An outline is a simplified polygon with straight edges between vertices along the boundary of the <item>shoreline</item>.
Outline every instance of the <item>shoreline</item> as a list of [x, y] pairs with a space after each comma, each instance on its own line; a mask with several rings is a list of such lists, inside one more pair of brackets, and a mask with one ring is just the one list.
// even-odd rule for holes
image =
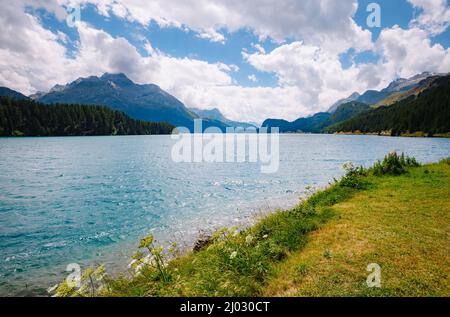
[[356, 132], [337, 132], [332, 134], [337, 135], [362, 135], [373, 136], [394, 137], [416, 138], [450, 138], [450, 132], [445, 133], [441, 134], [435, 134], [431, 136], [423, 132], [409, 133], [403, 133], [399, 135], [391, 135], [391, 131], [381, 132], [373, 132], [375, 133], [368, 132], [366, 133], [358, 131], [354, 131]]
[[[265, 216], [254, 225], [242, 231], [234, 229], [222, 229], [212, 235], [205, 244], [197, 250], [178, 255], [166, 262], [162, 261], [162, 269], [157, 270], [147, 261], [148, 257], [134, 256], [137, 272], [132, 278], [123, 276], [111, 278], [107, 293], [100, 292], [94, 296], [256, 296], [262, 295], [267, 279], [271, 280], [270, 267], [284, 264], [295, 252], [300, 252], [309, 245], [306, 237], [338, 219], [333, 206], [352, 199], [358, 194], [373, 191], [372, 182], [379, 183], [386, 177], [395, 181], [408, 178], [400, 176], [370, 176], [380, 168], [384, 168], [390, 164], [386, 159], [379, 166], [375, 165], [369, 169], [354, 169], [341, 179], [329, 187], [314, 194], [291, 210], [275, 211]], [[416, 169], [414, 159], [405, 158], [406, 174], [410, 171], [415, 175], [428, 175], [438, 168], [445, 170], [450, 163], [449, 159], [433, 164], [429, 164]], [[141, 248], [149, 250], [155, 257], [157, 248], [151, 235], [141, 241]], [[62, 284], [59, 289], [59, 296], [73, 296], [73, 291]], [[397, 157], [403, 163], [403, 158]], [[259, 272], [262, 267], [267, 268]], [[209, 290], [216, 290], [212, 294]]]

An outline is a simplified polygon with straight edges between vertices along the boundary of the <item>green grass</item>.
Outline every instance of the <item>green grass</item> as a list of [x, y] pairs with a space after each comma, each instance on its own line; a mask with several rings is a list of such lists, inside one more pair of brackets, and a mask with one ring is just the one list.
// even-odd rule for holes
[[[239, 232], [235, 229], [223, 229], [214, 234], [209, 244], [199, 251], [177, 256], [171, 262], [165, 258], [165, 253], [155, 247], [153, 239], [143, 239], [140, 245], [144, 252], [135, 256], [139, 263], [146, 253], [154, 254], [154, 260], [143, 266], [139, 274], [103, 278], [103, 288], [96, 291], [95, 296], [381, 296], [449, 295], [449, 268], [450, 206], [448, 197], [450, 193], [450, 159], [437, 164], [418, 167], [411, 160], [390, 154], [385, 160], [369, 170], [346, 166], [347, 175], [327, 189], [315, 194], [292, 210], [275, 212], [260, 220], [255, 226]], [[365, 283], [368, 273], [365, 268], [371, 263], [378, 263], [382, 268], [382, 288], [370, 290]], [[58, 292], [60, 296], [90, 296], [90, 293], [75, 291], [63, 283]]]
[[[352, 197], [333, 206], [336, 216], [325, 226], [311, 234], [309, 243], [303, 250], [294, 253], [285, 261], [276, 265], [275, 271], [265, 289], [264, 295], [269, 296], [450, 296], [450, 159], [438, 163], [409, 169], [408, 173], [398, 176], [368, 177], [373, 186], [369, 190], [361, 191]], [[366, 269], [369, 263], [378, 263], [381, 267], [381, 288], [368, 288], [365, 281], [369, 273]], [[302, 266], [307, 273], [299, 275], [298, 266]], [[323, 252], [329, 252], [333, 256], [325, 257]]]

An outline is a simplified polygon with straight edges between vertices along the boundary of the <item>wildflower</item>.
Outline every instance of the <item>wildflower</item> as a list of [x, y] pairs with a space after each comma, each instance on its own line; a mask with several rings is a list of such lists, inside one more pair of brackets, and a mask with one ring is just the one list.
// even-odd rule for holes
[[137, 260], [141, 260], [144, 256], [145, 255], [141, 252], [140, 251], [136, 252], [134, 255], [133, 253], [132, 259]]
[[164, 249], [163, 247], [155, 247], [156, 248], [152, 248], [150, 251], [152, 255], [157, 256], [161, 255], [163, 253]]
[[249, 235], [248, 235], [245, 240], [246, 244], [248, 244], [248, 245], [252, 243], [253, 239], [253, 236]]
[[140, 242], [139, 248], [149, 248], [153, 243], [154, 239], [153, 235], [148, 235], [147, 237], [143, 238]]
[[234, 259], [237, 255], [237, 251], [233, 251], [230, 256], [230, 259]]
[[263, 239], [267, 239], [268, 238], [268, 234], [264, 234], [266, 235], [263, 235]]

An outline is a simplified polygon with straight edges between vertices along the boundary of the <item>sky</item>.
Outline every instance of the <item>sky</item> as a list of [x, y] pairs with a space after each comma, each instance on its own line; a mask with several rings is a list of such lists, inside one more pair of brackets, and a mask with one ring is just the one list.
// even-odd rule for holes
[[425, 71], [444, 73], [450, 72], [450, 8], [448, 0], [222, 0], [0, 0], [0, 84], [28, 95], [40, 91], [47, 91], [57, 84], [66, 84], [79, 78], [108, 73], [123, 73], [139, 84], [154, 83], [184, 102], [186, 106], [207, 109], [217, 108], [230, 119], [260, 123], [268, 118], [281, 118], [291, 120], [326, 110], [335, 102], [356, 92], [362, 93], [369, 89], [381, 89], [397, 78], [407, 78]]

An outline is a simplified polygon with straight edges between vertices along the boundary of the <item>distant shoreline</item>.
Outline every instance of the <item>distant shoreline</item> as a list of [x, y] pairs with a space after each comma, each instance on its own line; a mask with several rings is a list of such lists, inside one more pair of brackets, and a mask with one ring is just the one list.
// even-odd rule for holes
[[450, 132], [437, 134], [430, 136], [426, 133], [422, 132], [408, 133], [403, 133], [399, 135], [391, 135], [390, 133], [378, 132], [369, 132], [365, 133], [357, 131], [353, 132], [347, 132], [325, 133], [315, 133], [293, 132], [284, 132], [279, 134], [288, 135], [342, 135], [365, 136], [372, 136], [393, 137], [397, 137], [420, 138], [450, 138]]
[[374, 132], [364, 132], [356, 131], [354, 132], [337, 132], [333, 134], [338, 135], [369, 135], [376, 136], [395, 137], [399, 137], [420, 138], [450, 138], [450, 132], [430, 135], [424, 132], [420, 131], [413, 133], [402, 133], [399, 135], [392, 135], [390, 131]]
[[[313, 133], [291, 132], [284, 132], [280, 135], [336, 135], [359, 136], [369, 136], [392, 137], [421, 138], [450, 138], [450, 132], [442, 134], [437, 134], [430, 136], [423, 132], [418, 132], [410, 134], [392, 135], [388, 133], [374, 133], [366, 132], [368, 133], [358, 132], [348, 132], [326, 133]], [[128, 135], [106, 134], [104, 135], [63, 135], [43, 136], [23, 135], [1, 136], [0, 135], [0, 139], [40, 138], [63, 138], [68, 137], [72, 138], [79, 137], [121, 137], [144, 136], [170, 136], [174, 134], [138, 134]]]

